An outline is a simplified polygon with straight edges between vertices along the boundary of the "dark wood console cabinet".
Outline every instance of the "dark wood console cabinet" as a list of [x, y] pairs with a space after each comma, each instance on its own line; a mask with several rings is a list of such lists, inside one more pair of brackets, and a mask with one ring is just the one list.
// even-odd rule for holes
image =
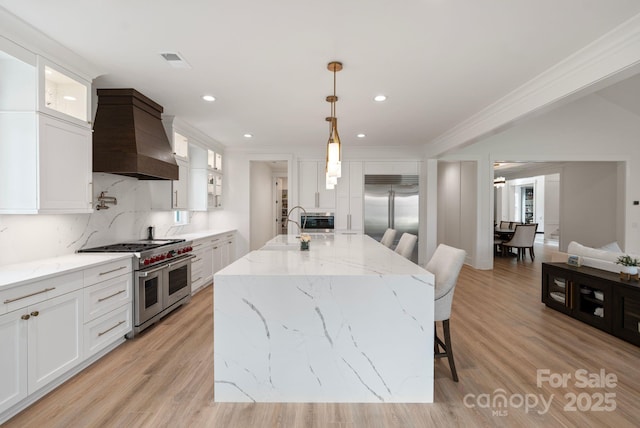
[[542, 263], [542, 301], [545, 305], [575, 318], [627, 341], [640, 346], [640, 282], [632, 280], [626, 281], [620, 279], [619, 274], [588, 267], [576, 267], [570, 266], [565, 263]]

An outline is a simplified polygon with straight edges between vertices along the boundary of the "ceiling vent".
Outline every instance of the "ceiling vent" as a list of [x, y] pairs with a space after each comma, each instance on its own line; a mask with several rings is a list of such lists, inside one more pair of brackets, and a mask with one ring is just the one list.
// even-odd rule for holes
[[185, 69], [191, 69], [191, 66], [183, 59], [179, 53], [175, 52], [165, 52], [160, 54], [167, 62], [170, 66], [174, 68]]

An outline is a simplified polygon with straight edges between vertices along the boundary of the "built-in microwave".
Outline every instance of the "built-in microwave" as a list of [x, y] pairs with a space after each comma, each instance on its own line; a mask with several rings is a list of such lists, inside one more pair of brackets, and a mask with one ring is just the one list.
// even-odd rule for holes
[[305, 232], [326, 233], [332, 233], [334, 230], [334, 213], [330, 212], [315, 212], [313, 213], [301, 213], [300, 218], [300, 225]]

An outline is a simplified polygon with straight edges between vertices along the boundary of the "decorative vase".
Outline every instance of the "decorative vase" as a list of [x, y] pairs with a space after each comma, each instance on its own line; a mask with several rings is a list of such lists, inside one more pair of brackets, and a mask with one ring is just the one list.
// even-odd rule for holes
[[303, 251], [307, 251], [309, 250], [309, 246], [310, 242], [308, 241], [301, 241], [300, 244], [300, 250]]
[[622, 265], [621, 268], [621, 273], [632, 275], [636, 275], [638, 272], [638, 267], [636, 266], [626, 266]]

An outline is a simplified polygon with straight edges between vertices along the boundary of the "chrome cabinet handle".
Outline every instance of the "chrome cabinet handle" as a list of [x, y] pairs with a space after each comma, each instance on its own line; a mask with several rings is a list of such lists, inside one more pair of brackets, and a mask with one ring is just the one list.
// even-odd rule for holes
[[50, 291], [55, 290], [55, 286], [50, 288], [46, 288], [40, 291], [19, 297], [10, 299], [6, 299], [3, 304], [6, 304], [14, 302], [20, 300]]
[[351, 230], [351, 214], [348, 214], [347, 217], [347, 229], [350, 230]]
[[122, 324], [126, 322], [127, 321], [123, 321], [125, 320], [118, 322], [117, 324], [102, 332], [98, 333], [98, 337], [102, 336], [103, 335], [116, 328]]
[[201, 278], [202, 280], [202, 276], [201, 276], [197, 278], [192, 280], [192, 282], [196, 282], [200, 280]]
[[122, 267], [118, 267], [118, 268], [103, 272], [100, 272], [99, 275], [100, 276], [108, 274], [114, 272], [124, 269], [126, 269], [126, 266], [120, 266]]
[[120, 294], [125, 293], [126, 290], [121, 290], [113, 294], [106, 297], [100, 298], [96, 301], [101, 302], [107, 300], [116, 296]]
[[315, 207], [318, 208], [319, 206], [319, 192], [315, 192]]

